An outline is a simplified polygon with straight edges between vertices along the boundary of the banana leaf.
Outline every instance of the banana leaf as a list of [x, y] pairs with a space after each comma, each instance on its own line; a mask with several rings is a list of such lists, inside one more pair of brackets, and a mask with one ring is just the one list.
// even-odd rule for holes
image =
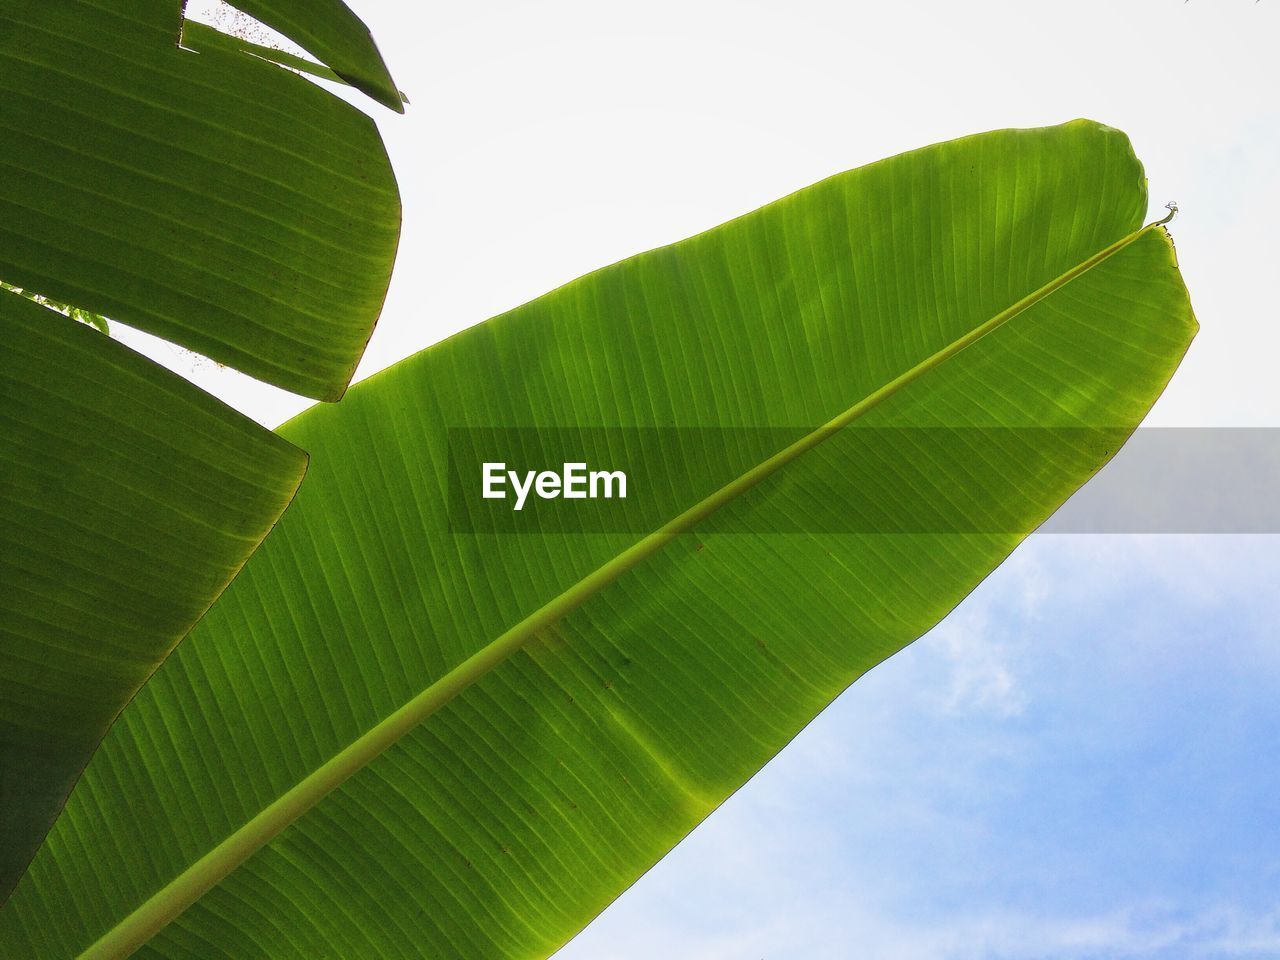
[[[180, 48], [181, 0], [6, 0], [0, 7], [0, 458], [0, 846], [0, 903], [4, 902], [111, 720], [205, 610], [276, 521], [301, 480], [305, 457], [277, 437], [104, 336], [72, 330], [56, 310], [34, 310], [24, 296], [105, 325], [102, 317], [151, 332], [290, 390], [330, 400], [343, 394], [380, 310], [399, 237], [399, 199], [385, 151], [371, 118], [293, 73], [235, 48]], [[342, 3], [275, 0], [254, 6], [331, 61], [333, 69], [385, 101], [390, 81], [366, 31]]]
[[[437, 345], [357, 385], [340, 406], [308, 410], [280, 432], [312, 453], [310, 476], [273, 535], [113, 728], [0, 921], [0, 953], [35, 958], [506, 958], [546, 958], [715, 809], [859, 676], [931, 628], [1115, 452], [1115, 443], [1080, 442], [1095, 429], [1122, 438], [1138, 424], [1173, 373], [1197, 328], [1164, 226], [1143, 226], [1146, 178], [1123, 133], [1083, 120], [1053, 128], [997, 131], [921, 149], [831, 178], [703, 234], [607, 267]], [[589, 427], [602, 465], [626, 468], [637, 431], [681, 439], [663, 460], [646, 457], [645, 510], [660, 501], [666, 521], [637, 536], [622, 498], [582, 501], [581, 508], [617, 520], [575, 529], [567, 509], [517, 531], [479, 532], [456, 523], [452, 492], [479, 498], [480, 477], [457, 475], [450, 458], [476, 454], [486, 430], [523, 438]], [[966, 457], [935, 460], [926, 440], [872, 473], [859, 468], [868, 444], [899, 429], [993, 438]], [[1001, 523], [913, 528], [909, 520], [923, 505], [942, 518], [976, 505], [1001, 508]], [[905, 523], [882, 529], [809, 522], [813, 510], [856, 512], [865, 503]], [[728, 439], [700, 445], [703, 430]]]
[[[204, 44], [198, 52], [180, 48], [181, 6], [176, 0], [73, 0], [52, 4], [36, 0], [12, 0], [0, 8], [0, 164], [0, 279], [168, 339], [290, 391], [327, 400], [341, 397], [371, 332], [385, 295], [399, 231], [399, 198], [385, 150], [371, 118], [303, 78], [249, 53]], [[295, 3], [261, 3], [325, 25], [342, 3]], [[367, 73], [376, 54], [366, 30], [356, 27], [343, 41]], [[342, 34], [322, 32], [334, 44]]]

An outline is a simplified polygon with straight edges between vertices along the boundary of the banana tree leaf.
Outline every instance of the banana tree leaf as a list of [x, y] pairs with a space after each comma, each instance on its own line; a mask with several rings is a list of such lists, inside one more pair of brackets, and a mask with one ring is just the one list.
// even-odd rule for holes
[[344, 79], [330, 68], [323, 65], [278, 49], [255, 43], [220, 31], [202, 23], [188, 20], [183, 23], [181, 44], [183, 48], [198, 53], [216, 50], [247, 53], [318, 78], [337, 83], [347, 83]]
[[[281, 432], [313, 452], [310, 478], [268, 542], [112, 730], [0, 921], [0, 953], [36, 958], [383, 957], [532, 958], [550, 955], [714, 809], [858, 676], [929, 629], [1114, 452], [1114, 446], [1069, 442], [1076, 429], [1132, 430], [1171, 377], [1196, 328], [1165, 229], [1139, 226], [1146, 204], [1144, 173], [1121, 132], [1081, 120], [1061, 127], [995, 132], [922, 149], [831, 178], [704, 234], [603, 269], [433, 347], [360, 384], [340, 407], [309, 410]], [[653, 483], [669, 521], [642, 537], [620, 530], [572, 535], [545, 528], [504, 535], [458, 532], [448, 509], [451, 440], [473, 428], [557, 429], [582, 425], [616, 438], [611, 467], [626, 466], [629, 429], [718, 428], [748, 437], [791, 431], [796, 440], [765, 459], [668, 450], [672, 494]], [[1036, 458], [975, 456], [943, 470], [924, 448], [890, 477], [860, 473], [858, 454], [882, 428], [974, 428], [1036, 446]], [[889, 534], [805, 528], [812, 505], [877, 503], [890, 513], [991, 503], [998, 495], [1017, 528]], [[626, 511], [627, 501], [596, 500], [592, 509]]]
[[0, 903], [29, 862], [99, 740], [119, 711], [235, 574], [293, 496], [305, 467], [305, 454], [155, 364], [80, 323], [8, 291], [0, 291], [0, 629]]
[[235, 6], [295, 41], [329, 66], [339, 77], [390, 109], [403, 113], [402, 98], [367, 28], [341, 0], [237, 0]]
[[[0, 317], [6, 353], [0, 361], [5, 487], [0, 638], [0, 904], [7, 896], [111, 719], [206, 608], [274, 523], [301, 477], [302, 453], [106, 338], [64, 333], [65, 323], [47, 311], [14, 306], [11, 290], [106, 329], [102, 315], [157, 333], [287, 388], [331, 399], [342, 394], [380, 310], [400, 227], [398, 194], [381, 142], [369, 118], [299, 77], [234, 48], [179, 49], [180, 0], [111, 2], [12, 0], [0, 6]], [[341, 2], [306, 4], [315, 19], [302, 33], [365, 86], [390, 83], [367, 33]], [[290, 4], [271, 4], [286, 30], [301, 22]]]
[[[207, 45], [198, 53], [179, 47], [179, 0], [10, 0], [0, 13], [0, 280], [155, 334], [284, 388], [323, 400], [341, 397], [373, 328], [385, 295], [398, 238], [401, 208], [383, 143], [369, 117], [303, 78], [248, 53]], [[362, 26], [341, 3], [259, 3], [285, 30], [299, 29], [300, 37], [379, 90], [378, 57]], [[316, 15], [312, 30], [300, 30], [302, 7]]]

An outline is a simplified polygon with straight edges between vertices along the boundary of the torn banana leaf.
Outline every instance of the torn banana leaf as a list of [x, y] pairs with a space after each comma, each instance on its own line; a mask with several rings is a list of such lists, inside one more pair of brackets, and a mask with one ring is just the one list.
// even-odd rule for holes
[[[379, 315], [394, 258], [400, 222], [399, 196], [381, 139], [369, 117], [288, 70], [237, 49], [182, 50], [180, 0], [6, 0], [0, 7], [0, 284], [0, 486], [3, 490], [0, 568], [0, 903], [4, 902], [112, 718], [200, 616], [275, 522], [301, 478], [303, 453], [103, 336], [25, 301], [13, 291], [105, 328], [103, 317], [158, 335], [289, 390], [328, 400], [342, 395]], [[364, 27], [340, 2], [260, 3], [261, 13], [380, 100], [392, 85]]]

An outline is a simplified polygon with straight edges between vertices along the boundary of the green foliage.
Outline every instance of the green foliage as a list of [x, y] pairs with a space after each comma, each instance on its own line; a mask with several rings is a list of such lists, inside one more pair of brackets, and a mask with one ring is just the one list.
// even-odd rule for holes
[[301, 452], [164, 369], [78, 323], [17, 296], [0, 295], [4, 349], [0, 354], [0, 561], [5, 583], [0, 606], [0, 864], [23, 867], [44, 834], [84, 763], [121, 707], [239, 569], [250, 545], [263, 537], [262, 518], [280, 515], [301, 478], [307, 461]]
[[[0, 94], [7, 137], [5, 157], [14, 174], [0, 181], [0, 277], [11, 283], [168, 339], [286, 389], [324, 399], [340, 397], [369, 336], [386, 290], [398, 234], [400, 211], [394, 178], [375, 127], [367, 116], [301, 77], [242, 51], [208, 46], [197, 53], [179, 48], [179, 4], [174, 0], [78, 0], [58, 4], [13, 0], [0, 13]], [[295, 3], [265, 4], [304, 11], [346, 7], [339, 3]], [[347, 40], [354, 52], [369, 44], [362, 28]]]
[[[103, 316], [171, 340], [287, 389], [330, 400], [343, 393], [382, 305], [399, 234], [399, 199], [385, 151], [370, 118], [291, 72], [238, 49], [180, 50], [181, 0], [6, 0], [0, 7], [0, 295], [0, 744], [0, 904], [8, 896], [111, 720], [211, 603], [276, 521], [301, 480], [305, 454], [109, 338], [95, 335], [65, 317], [107, 329]], [[381, 100], [390, 81], [366, 31], [340, 1], [275, 0], [254, 5]]]
[[[916, 449], [888, 476], [858, 469], [870, 427], [1104, 427], [1125, 434], [1140, 421], [1175, 369], [1197, 328], [1163, 226], [1140, 226], [1147, 203], [1144, 175], [1123, 134], [1088, 121], [1057, 127], [989, 133], [926, 148], [834, 177], [704, 234], [608, 267], [437, 345], [358, 385], [341, 405], [307, 411], [280, 432], [312, 453], [311, 475], [274, 534], [113, 728], [0, 923], [0, 954], [36, 958], [187, 958], [445, 957], [472, 960], [544, 957], [554, 951], [766, 762], [846, 685], [929, 629], [1115, 452], [1069, 441], [1071, 430], [1007, 431], [1010, 443], [1036, 443], [1035, 456], [971, 457], [943, 466]], [[540, 531], [497, 537], [456, 532], [448, 516], [449, 427], [730, 427], [793, 431], [786, 449], [717, 456], [672, 451], [664, 524], [647, 535]], [[811, 506], [872, 504], [892, 516], [927, 504], [936, 515], [994, 499], [1017, 526], [1007, 532], [803, 533]], [[687, 471], [708, 495], [690, 500]]]

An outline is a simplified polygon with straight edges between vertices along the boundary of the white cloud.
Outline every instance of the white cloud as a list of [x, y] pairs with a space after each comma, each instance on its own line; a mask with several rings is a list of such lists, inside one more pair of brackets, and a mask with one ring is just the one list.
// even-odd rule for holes
[[1280, 953], [1280, 915], [1273, 913], [1248, 914], [1236, 908], [1212, 908], [1188, 916], [1142, 904], [1099, 913], [1073, 915], [999, 910], [924, 920], [890, 916], [876, 907], [877, 893], [873, 880], [863, 888], [831, 890], [816, 902], [811, 896], [775, 905], [743, 905], [719, 909], [704, 921], [673, 924], [667, 912], [636, 916], [622, 939], [612, 936], [618, 928], [590, 929], [557, 955], [555, 960], [652, 960], [658, 956], [682, 960], [1002, 960], [1171, 960], [1196, 957], [1206, 960], [1271, 960]]
[[1026, 707], [1026, 694], [1019, 686], [1011, 659], [1011, 651], [994, 629], [986, 606], [976, 604], [962, 609], [935, 630], [927, 642], [943, 656], [949, 676], [943, 703], [946, 710], [951, 713], [978, 711], [1004, 717], [1019, 715]]

